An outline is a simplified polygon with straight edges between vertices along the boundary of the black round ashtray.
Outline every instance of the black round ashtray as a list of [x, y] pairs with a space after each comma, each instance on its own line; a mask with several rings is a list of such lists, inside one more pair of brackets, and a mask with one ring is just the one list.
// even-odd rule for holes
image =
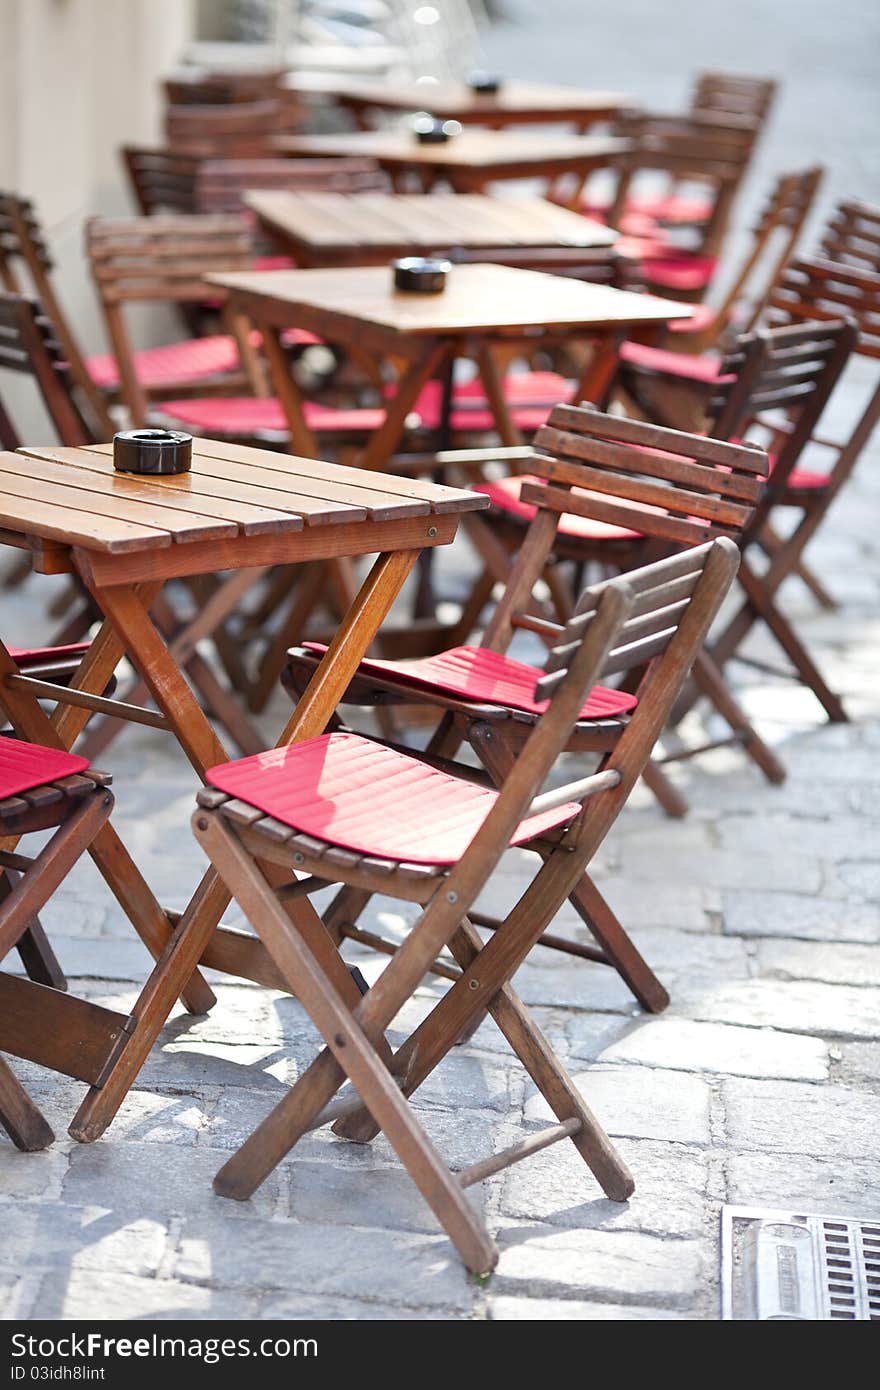
[[412, 128], [418, 142], [424, 144], [436, 144], [445, 143], [461, 132], [461, 123], [455, 120], [441, 120], [426, 112], [420, 112], [413, 118]]
[[475, 94], [488, 95], [497, 93], [503, 84], [500, 76], [481, 70], [475, 70], [468, 75], [467, 84]]
[[407, 257], [393, 261], [394, 286], [398, 290], [411, 293], [430, 294], [441, 293], [445, 288], [448, 274], [452, 267], [449, 260], [438, 258]]
[[115, 469], [129, 473], [152, 475], [164, 475], [179, 474], [190, 470], [192, 454], [192, 436], [186, 433], [158, 428], [142, 428], [115, 433], [113, 440], [113, 460]]

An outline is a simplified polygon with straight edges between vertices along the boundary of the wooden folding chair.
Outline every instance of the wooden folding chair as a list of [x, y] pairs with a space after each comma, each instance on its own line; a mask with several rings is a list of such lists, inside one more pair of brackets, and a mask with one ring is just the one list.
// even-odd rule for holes
[[186, 66], [162, 81], [163, 92], [170, 106], [189, 104], [201, 106], [211, 106], [237, 102], [273, 99], [284, 89], [294, 98], [295, 94], [290, 88], [285, 89], [283, 83], [287, 71], [283, 68], [250, 68], [237, 71], [223, 71]]
[[[497, 794], [356, 735], [328, 734], [267, 755], [213, 769], [192, 822], [196, 836], [325, 1039], [325, 1048], [214, 1181], [218, 1193], [247, 1198], [307, 1130], [333, 1122], [337, 1133], [363, 1142], [383, 1131], [470, 1270], [481, 1274], [493, 1268], [498, 1252], [481, 1218], [464, 1197], [465, 1188], [562, 1138], [570, 1138], [611, 1199], [625, 1201], [634, 1188], [632, 1178], [510, 985], [510, 979], [586, 869], [642, 770], [675, 697], [737, 568], [736, 545], [724, 539], [586, 591], [532, 694], [551, 701]], [[488, 1011], [557, 1117], [557, 1124], [457, 1173], [449, 1171], [406, 1102], [474, 1021]], [[379, 978], [352, 1010], [332, 981], [340, 960], [330, 938], [311, 946], [300, 936], [282, 904], [334, 881], [419, 903], [424, 912]], [[594, 774], [540, 795], [539, 790], [571, 735], [588, 691], [603, 672], [629, 665], [632, 658], [645, 670], [637, 691], [638, 705], [623, 735]], [[472, 905], [511, 843], [532, 847], [542, 861], [529, 887], [485, 946], [471, 922]], [[446, 946], [461, 970], [448, 992], [393, 1057], [383, 1034]], [[283, 868], [290, 881], [273, 890], [262, 865]], [[332, 1102], [347, 1078], [356, 1094]], [[674, 615], [669, 611], [670, 583], [678, 597]]]
[[821, 236], [819, 256], [828, 261], [860, 267], [874, 273], [880, 273], [880, 206], [853, 199], [844, 199], [838, 203]]
[[[36, 917], [105, 824], [114, 805], [107, 775], [91, 770], [86, 759], [7, 736], [0, 738], [0, 835], [7, 846], [32, 831], [55, 831], [33, 859], [9, 848], [0, 849], [0, 960], [17, 947], [30, 977], [28, 982], [0, 972], [0, 1049], [85, 1079], [92, 1079], [93, 1052], [108, 1036], [116, 1016], [96, 1006], [65, 996], [67, 984]], [[53, 1142], [54, 1134], [5, 1063], [0, 1058], [0, 1122], [19, 1149], [34, 1150]], [[49, 1008], [60, 992], [64, 1007]]]
[[[658, 238], [657, 226], [643, 226], [631, 219], [657, 216], [646, 211], [648, 205], [657, 207], [673, 196], [683, 198], [682, 190], [695, 190], [706, 203], [706, 217], [681, 225], [690, 232], [685, 248], [703, 259], [717, 257], [727, 230], [735, 196], [751, 160], [759, 127], [752, 118], [728, 114], [668, 116], [663, 114], [632, 112], [618, 119], [614, 133], [630, 141], [630, 148], [614, 160], [615, 190], [607, 211], [607, 222], [635, 236], [646, 233], [649, 238]], [[649, 205], [639, 195], [645, 174], [654, 185], [659, 177], [667, 184], [663, 193], [648, 193]], [[679, 291], [679, 298], [699, 299], [709, 283], [708, 277], [701, 285]], [[661, 285], [659, 266], [650, 279]], [[680, 244], [672, 240], [670, 250]]]
[[[800, 385], [806, 391], [812, 355], [814, 390], [799, 410], [789, 402], [789, 419], [767, 421], [778, 457], [754, 541], [769, 555], [769, 567], [758, 575], [746, 554], [741, 577], [747, 600], [713, 645], [713, 653], [720, 666], [735, 656], [743, 661], [740, 646], [756, 621], [764, 620], [791, 662], [798, 680], [812, 690], [832, 721], [847, 720], [840, 698], [830, 690], [776, 602], [780, 587], [792, 573], [806, 579], [827, 607], [832, 602], [804, 565], [804, 552], [854, 467], [880, 419], [880, 386], [879, 382], [845, 441], [835, 441], [820, 433], [822, 412], [844, 369], [850, 352], [875, 360], [880, 356], [880, 275], [852, 266], [804, 258], [792, 262], [771, 296], [766, 318], [791, 325], [768, 331], [771, 340], [792, 346], [792, 364], [800, 362]], [[794, 466], [804, 446], [810, 442], [834, 454], [834, 461], [827, 473]], [[778, 506], [797, 509], [801, 516], [782, 542], [773, 525], [773, 509]], [[747, 410], [759, 418], [779, 404], [769, 383], [767, 397], [756, 396]], [[721, 436], [729, 424], [730, 417], [718, 419], [713, 432]], [[786, 390], [794, 393], [799, 378], [790, 371]], [[780, 370], [776, 384], [781, 388], [783, 374]], [[846, 314], [849, 321], [841, 325], [839, 316]], [[734, 427], [741, 433], [742, 419]]]
[[[668, 349], [689, 353], [702, 353], [717, 346], [733, 326], [739, 332], [747, 332], [755, 326], [770, 294], [792, 254], [815, 203], [824, 172], [820, 165], [805, 170], [781, 175], [776, 179], [752, 229], [750, 243], [718, 307], [707, 304], [697, 305], [692, 319], [678, 321], [669, 325], [664, 343], [658, 347], [626, 341], [620, 349], [621, 374], [624, 378], [629, 364], [673, 370], [678, 366]], [[696, 264], [699, 279], [699, 264], [691, 257], [670, 257], [664, 262], [667, 272], [666, 289], [676, 291], [676, 277], [682, 277], [680, 287], [686, 289]], [[710, 360], [706, 362], [707, 380], [718, 361]], [[645, 261], [645, 277], [650, 280], [650, 263]]]
[[[758, 502], [767, 468], [767, 457], [755, 447], [724, 444], [602, 414], [589, 408], [557, 407], [538, 437], [541, 451], [532, 458], [532, 477], [518, 479], [529, 498], [532, 522], [520, 535], [509, 581], [478, 646], [461, 646], [417, 660], [364, 660], [341, 702], [364, 706], [421, 705], [443, 715], [424, 756], [445, 766], [463, 742], [469, 745], [494, 782], [502, 784], [541, 713], [531, 694], [541, 670], [510, 657], [507, 652], [517, 629], [532, 631], [552, 645], [563, 628], [533, 613], [532, 590], [556, 554], [565, 554], [560, 528], [588, 518], [594, 535], [618, 525], [622, 541], [602, 561], [625, 570], [665, 548], [698, 543], [720, 533], [736, 539]], [[573, 907], [596, 940], [592, 946], [555, 934], [541, 936], [540, 945], [614, 967], [644, 1008], [657, 1013], [668, 1004], [668, 995], [593, 882], [586, 875], [569, 897]], [[620, 689], [593, 688], [565, 749], [583, 756], [612, 749], [629, 724], [634, 706], [634, 667]], [[755, 731], [703, 652], [695, 657], [694, 677], [731, 728], [731, 735], [709, 745], [741, 744], [771, 781], [783, 780], [784, 768]], [[387, 953], [389, 943], [357, 926], [369, 895], [343, 890], [325, 914], [325, 924], [339, 940], [349, 937]], [[321, 648], [313, 645], [292, 650], [284, 682], [299, 695], [316, 667]], [[648, 761], [643, 774], [668, 812], [682, 814], [677, 791], [668, 784], [656, 762]], [[476, 926], [497, 927], [489, 916], [470, 914]], [[594, 506], [605, 519], [596, 526], [591, 515]]]

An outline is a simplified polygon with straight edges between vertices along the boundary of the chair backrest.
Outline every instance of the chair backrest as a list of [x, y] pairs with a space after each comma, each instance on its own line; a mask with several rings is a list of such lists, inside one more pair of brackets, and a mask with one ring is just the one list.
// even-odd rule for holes
[[811, 257], [799, 257], [789, 264], [773, 289], [768, 300], [765, 318], [769, 325], [838, 319], [845, 316], [857, 323], [859, 332], [855, 351], [865, 357], [880, 358], [880, 274], [854, 266]]
[[12, 193], [0, 192], [0, 283], [7, 292], [14, 294], [33, 294], [53, 324], [78, 387], [88, 403], [89, 411], [95, 422], [94, 428], [99, 438], [109, 438], [114, 427], [104, 400], [88, 372], [83, 354], [56, 292], [52, 277], [54, 266], [47, 240], [32, 203]]
[[285, 104], [278, 99], [249, 102], [240, 102], [211, 106], [185, 104], [168, 107], [165, 118], [165, 132], [167, 144], [175, 153], [186, 153], [207, 157], [262, 157], [272, 153], [272, 140], [280, 134], [289, 133], [290, 123]]
[[[445, 885], [468, 904], [497, 861], [522, 817], [572, 801], [585, 807], [565, 835], [566, 848], [572, 850], [572, 869], [577, 876], [604, 838], [644, 768], [714, 618], [736, 574], [739, 560], [736, 544], [722, 536], [713, 542], [593, 586], [582, 594], [575, 612], [548, 655], [545, 671], [536, 684], [535, 698], [551, 700], [504, 781], [492, 810]], [[589, 687], [604, 676], [629, 670], [638, 671], [637, 705], [613, 750], [604, 756], [599, 772], [537, 796], [538, 791], [569, 741]], [[454, 915], [455, 900], [448, 891], [440, 896], [439, 913], [432, 902], [430, 916]]]
[[[555, 407], [534, 440], [535, 453], [528, 470], [544, 482], [523, 482], [520, 497], [537, 509], [518, 552], [509, 582], [483, 634], [482, 645], [499, 652], [508, 648], [515, 626], [535, 627], [534, 619], [522, 611], [555, 543], [558, 524], [563, 513], [580, 515], [630, 529], [666, 548], [692, 547], [721, 536], [738, 544], [760, 502], [769, 468], [768, 454], [754, 444], [731, 443], [601, 412], [590, 405], [562, 406]], [[753, 341], [743, 358], [761, 350]]]
[[220, 105], [235, 102], [250, 102], [274, 97], [282, 88], [285, 69], [277, 68], [231, 71], [216, 71], [193, 67], [182, 69], [163, 80], [162, 87], [169, 104]]
[[138, 210], [144, 216], [163, 212], [194, 213], [198, 210], [195, 191], [197, 174], [201, 163], [199, 156], [180, 153], [169, 149], [132, 146], [122, 146], [120, 152]]
[[880, 274], [880, 206], [868, 204], [857, 200], [843, 200], [836, 207], [824, 230], [820, 245], [819, 256], [833, 262], [853, 265]]
[[771, 79], [712, 71], [698, 72], [691, 94], [689, 109], [692, 114], [725, 114], [749, 117], [761, 124], [768, 118], [778, 90], [778, 83]]
[[675, 183], [696, 183], [710, 187], [713, 202], [711, 214], [701, 233], [701, 252], [707, 256], [717, 253], [727, 227], [735, 195], [750, 161], [758, 131], [757, 123], [749, 117], [723, 114], [675, 116], [637, 112], [623, 114], [615, 123], [614, 134], [629, 141], [629, 148], [613, 160], [617, 176], [615, 195], [608, 213], [609, 224], [616, 226], [624, 212], [635, 178], [644, 172], [665, 173]]
[[195, 183], [194, 207], [198, 212], [215, 214], [241, 211], [244, 195], [248, 190], [317, 191], [351, 193], [389, 190], [388, 177], [369, 159], [358, 157], [336, 159], [295, 159], [273, 158], [237, 159], [210, 159], [199, 162]]
[[[824, 173], [822, 166], [815, 166], [803, 171], [784, 174], [777, 178], [753, 228], [751, 247], [717, 311], [717, 321], [723, 325], [748, 293], [748, 312], [737, 323], [741, 331], [748, 331], [754, 326], [772, 289], [793, 252], [806, 220], [813, 208]], [[760, 269], [760, 287], [755, 287], [753, 283]]]
[[187, 216], [183, 215], [116, 219], [93, 218], [86, 223], [86, 247], [109, 336], [118, 365], [123, 396], [136, 425], [144, 421], [148, 404], [135, 370], [133, 350], [123, 312], [124, 305], [139, 302], [197, 304], [210, 300], [223, 303], [223, 291], [204, 282], [208, 273], [250, 269], [253, 247], [251, 227], [239, 216]]
[[[0, 292], [0, 371], [11, 371], [32, 377], [37, 387], [62, 445], [75, 446], [96, 442], [86, 424], [75, 397], [75, 381], [62, 344], [51, 323], [35, 300], [18, 294]], [[4, 448], [18, 448], [20, 441], [6, 411], [0, 405], [0, 442]]]
[[[747, 529], [747, 540], [758, 532], [765, 516], [784, 489], [803, 449], [810, 441], [857, 341], [858, 329], [854, 321], [838, 319], [821, 322], [812, 321], [762, 329], [754, 335], [764, 350], [751, 357], [727, 392], [709, 432], [717, 439], [741, 440], [755, 427], [773, 435], [774, 462], [768, 487]], [[784, 429], [775, 429], [774, 415], [784, 419]]]
[[634, 530], [646, 536], [686, 546], [700, 544], [721, 534], [736, 540], [752, 516], [768, 472], [767, 454], [756, 445], [731, 443], [603, 413], [588, 405], [570, 406], [556, 406], [535, 437], [536, 456], [529, 464], [530, 471], [546, 483], [523, 483], [521, 500], [555, 512], [581, 515]]

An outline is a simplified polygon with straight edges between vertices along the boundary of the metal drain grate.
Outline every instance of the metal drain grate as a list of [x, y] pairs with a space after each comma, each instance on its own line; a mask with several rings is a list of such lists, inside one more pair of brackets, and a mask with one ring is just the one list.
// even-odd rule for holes
[[769, 1209], [729, 1206], [722, 1208], [722, 1317], [735, 1320], [880, 1320], [880, 1220], [857, 1220], [787, 1213]]

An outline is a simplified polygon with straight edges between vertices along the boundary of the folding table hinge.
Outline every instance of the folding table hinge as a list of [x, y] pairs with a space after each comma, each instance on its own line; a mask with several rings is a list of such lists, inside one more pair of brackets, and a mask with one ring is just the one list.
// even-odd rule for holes
[[355, 966], [349, 966], [349, 971], [352, 978], [362, 996], [367, 994], [370, 988], [365, 978], [360, 970]]
[[100, 1089], [107, 1084], [111, 1073], [129, 1040], [135, 1031], [139, 1020], [133, 1015], [128, 1015], [121, 1024], [117, 1035], [108, 1052], [100, 1072], [92, 1084], [96, 1089]]

